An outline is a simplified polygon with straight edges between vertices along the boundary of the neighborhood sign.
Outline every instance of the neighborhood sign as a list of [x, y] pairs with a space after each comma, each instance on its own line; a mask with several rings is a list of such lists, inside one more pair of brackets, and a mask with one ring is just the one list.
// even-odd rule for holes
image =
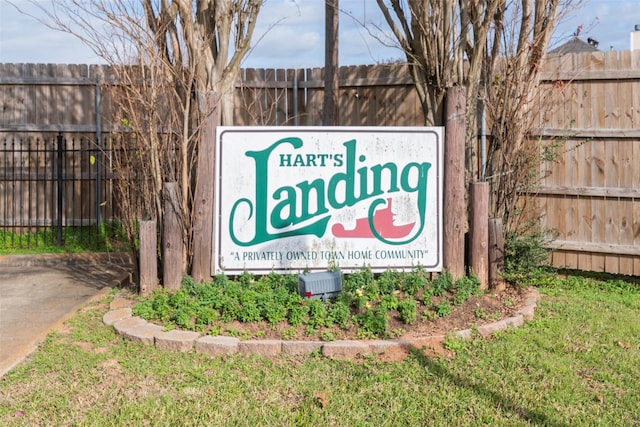
[[304, 270], [315, 271], [338, 267], [347, 271], [369, 265], [374, 271], [409, 269], [418, 265], [429, 271], [440, 271], [442, 266], [442, 227], [443, 127], [217, 127], [213, 271], [237, 274], [246, 271], [261, 273], [276, 271], [300, 272]]

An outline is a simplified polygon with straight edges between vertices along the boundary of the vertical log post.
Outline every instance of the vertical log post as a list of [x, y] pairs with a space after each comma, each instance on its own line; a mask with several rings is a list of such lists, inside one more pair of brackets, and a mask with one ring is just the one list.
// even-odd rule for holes
[[157, 241], [157, 221], [147, 220], [139, 222], [139, 237], [140, 241], [139, 262], [139, 269], [140, 273], [139, 282], [139, 291], [142, 296], [147, 295], [153, 292], [158, 286], [158, 277], [157, 262], [158, 258]]
[[203, 95], [206, 103], [205, 110], [207, 115], [204, 119], [204, 125], [198, 147], [197, 179], [194, 202], [193, 249], [193, 258], [191, 275], [196, 282], [202, 282], [211, 278], [213, 249], [213, 207], [215, 175], [214, 168], [216, 128], [218, 124], [217, 103], [217, 93], [210, 91]]
[[501, 218], [493, 218], [488, 221], [489, 227], [489, 283], [491, 288], [501, 292], [506, 288], [505, 283], [499, 273], [504, 268], [504, 245], [503, 226]]
[[465, 190], [465, 164], [466, 92], [464, 87], [452, 87], [447, 89], [445, 107], [445, 126], [444, 167], [443, 234], [443, 264], [444, 270], [450, 272], [454, 281], [465, 275], [464, 260]]
[[339, 0], [325, 0], [325, 79], [324, 77], [325, 84], [323, 114], [323, 126], [334, 126], [338, 125], [338, 100], [339, 84], [338, 75], [339, 71], [338, 64], [338, 50]]
[[163, 192], [164, 200], [164, 213], [163, 236], [162, 248], [163, 252], [163, 284], [166, 289], [173, 290], [179, 289], [183, 275], [182, 266], [183, 238], [178, 213], [178, 201], [176, 183], [172, 182], [164, 184]]
[[489, 182], [476, 182], [471, 184], [470, 199], [470, 240], [469, 238], [470, 248], [469, 259], [471, 270], [477, 277], [480, 282], [480, 287], [484, 290], [488, 289], [488, 233], [488, 218]]

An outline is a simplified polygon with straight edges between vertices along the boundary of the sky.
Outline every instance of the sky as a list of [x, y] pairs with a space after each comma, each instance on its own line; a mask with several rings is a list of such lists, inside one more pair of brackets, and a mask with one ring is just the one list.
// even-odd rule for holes
[[[268, 68], [301, 68], [322, 67], [324, 63], [324, 0], [266, 0], [260, 13], [254, 35], [253, 48], [243, 63], [243, 67]], [[34, 18], [21, 13], [7, 0], [0, 0], [0, 63], [105, 63], [102, 59], [72, 35], [51, 29]], [[630, 34], [640, 22], [640, 0], [585, 0], [584, 6], [570, 14], [557, 28], [550, 47], [556, 46], [570, 39], [577, 26], [582, 25], [581, 37], [584, 41], [589, 37], [599, 41], [599, 50], [628, 50], [630, 46]], [[339, 18], [339, 65], [370, 64], [401, 60], [403, 56], [398, 48], [385, 46], [363, 27], [362, 22], [370, 29], [386, 27], [375, 0], [339, 0], [341, 12]], [[25, 0], [10, 0], [32, 14], [43, 15]], [[49, 0], [37, 1], [44, 5], [50, 4]]]

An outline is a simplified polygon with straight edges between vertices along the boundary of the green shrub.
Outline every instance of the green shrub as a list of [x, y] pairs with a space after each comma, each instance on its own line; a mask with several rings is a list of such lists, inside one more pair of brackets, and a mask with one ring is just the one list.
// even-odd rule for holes
[[338, 300], [331, 304], [328, 309], [327, 316], [327, 327], [335, 324], [339, 325], [343, 329], [347, 327], [348, 321], [351, 315], [349, 307], [343, 302]]
[[406, 324], [413, 324], [417, 319], [417, 305], [416, 301], [412, 298], [408, 299], [402, 300], [398, 302], [398, 311], [400, 315], [401, 320]]
[[132, 315], [137, 316], [147, 319], [155, 319], [159, 318], [156, 311], [154, 307], [155, 305], [155, 299], [146, 299], [132, 308]]
[[196, 318], [196, 325], [210, 325], [216, 321], [220, 317], [219, 312], [210, 306], [202, 304], [197, 306], [195, 314]]
[[321, 340], [326, 342], [335, 341], [335, 337], [333, 333], [330, 331], [323, 331], [320, 336], [320, 338]]
[[[215, 276], [210, 283], [196, 283], [189, 275], [183, 279], [181, 289], [173, 293], [161, 289], [134, 307], [134, 314], [144, 318], [160, 320], [167, 326], [203, 331], [208, 328], [212, 330], [224, 330], [224, 324], [234, 321], [247, 322], [267, 321], [271, 326], [287, 320], [290, 328], [306, 325], [306, 334], [315, 335], [323, 328], [337, 325], [345, 330], [353, 320], [358, 329], [360, 338], [388, 336], [388, 312], [397, 310], [403, 322], [410, 324], [417, 320], [419, 303], [413, 296], [422, 289], [424, 306], [431, 307], [431, 293], [442, 295], [452, 288], [450, 274], [444, 274], [435, 280], [432, 287], [424, 286], [429, 283], [421, 267], [414, 269], [411, 273], [385, 272], [376, 278], [369, 268], [365, 267], [360, 271], [346, 276], [340, 296], [326, 305], [321, 299], [304, 299], [297, 294], [297, 275], [281, 275], [273, 273], [263, 276], [254, 276], [247, 272], [233, 279], [223, 275]], [[475, 290], [476, 284], [471, 278], [456, 283], [455, 294], [459, 298], [466, 297]], [[433, 310], [434, 316], [443, 316], [452, 310], [448, 301], [444, 301]], [[449, 304], [448, 312], [445, 304]]]
[[237, 281], [240, 285], [247, 286], [248, 286], [252, 283], [254, 279], [253, 275], [250, 272], [246, 271], [239, 276], [238, 275]]
[[450, 302], [446, 299], [435, 305], [434, 308], [435, 312], [438, 317], [444, 317], [452, 313], [452, 308]]
[[507, 232], [505, 236], [504, 249], [504, 268], [502, 274], [505, 280], [513, 284], [525, 286], [536, 284], [542, 278], [548, 275], [552, 270], [549, 264], [549, 250], [545, 246], [546, 239], [543, 233], [538, 231], [519, 234], [512, 232]]
[[290, 307], [288, 314], [288, 318], [289, 322], [293, 327], [297, 327], [303, 324], [307, 317], [309, 310], [309, 306], [301, 302], [299, 305]]
[[397, 289], [397, 285], [401, 282], [401, 275], [399, 272], [391, 270], [386, 270], [378, 276], [377, 283], [378, 281], [378, 287], [381, 295], [388, 295]]
[[240, 316], [239, 314], [242, 308], [239, 300], [234, 298], [226, 298], [223, 304], [223, 307], [221, 313], [221, 320], [224, 322], [230, 322], [236, 320], [240, 320]]
[[390, 295], [384, 295], [381, 299], [379, 304], [385, 307], [389, 311], [398, 309], [398, 306], [399, 302], [397, 296], [393, 294], [388, 294]]
[[288, 311], [287, 306], [280, 300], [276, 298], [267, 298], [260, 305], [262, 315], [263, 319], [267, 321], [270, 325], [274, 325], [285, 320], [286, 320]]
[[468, 277], [464, 276], [457, 280], [454, 287], [454, 305], [460, 305], [467, 301], [472, 295], [476, 295], [480, 294], [480, 283], [479, 279], [475, 276]]
[[282, 332], [282, 339], [285, 340], [292, 340], [296, 338], [297, 337], [297, 333], [294, 327], [289, 327]]
[[348, 293], [355, 294], [355, 290], [358, 289], [366, 290], [374, 280], [373, 273], [369, 267], [364, 267], [359, 271], [355, 271], [351, 273], [344, 276], [343, 281], [343, 291]]
[[429, 293], [424, 291], [422, 299], [422, 304], [426, 307], [430, 307], [432, 304], [432, 295]]
[[306, 302], [309, 308], [309, 319], [307, 320], [307, 324], [315, 329], [326, 326], [327, 311], [325, 306], [323, 302], [319, 299], [307, 299]]
[[453, 279], [451, 273], [446, 272], [439, 275], [433, 280], [431, 293], [435, 296], [440, 296], [444, 295], [447, 291], [451, 290], [453, 286]]
[[359, 325], [358, 336], [362, 338], [382, 337], [386, 333], [388, 326], [388, 315], [386, 310], [383, 306], [379, 306], [376, 308], [368, 308], [362, 313], [357, 314], [354, 318], [354, 322]]
[[427, 281], [425, 273], [422, 267], [419, 266], [413, 269], [412, 272], [404, 274], [401, 281], [401, 289], [406, 295], [414, 296], [418, 291], [422, 289]]

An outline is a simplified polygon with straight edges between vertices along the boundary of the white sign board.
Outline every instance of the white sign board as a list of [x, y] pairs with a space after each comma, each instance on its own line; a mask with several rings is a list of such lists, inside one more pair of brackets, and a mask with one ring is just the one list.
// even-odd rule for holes
[[347, 271], [369, 265], [374, 271], [401, 270], [421, 266], [428, 271], [440, 271], [442, 267], [442, 223], [443, 127], [217, 127], [213, 272], [218, 273], [237, 274], [247, 271], [258, 273], [276, 271], [297, 273], [303, 270], [316, 271], [336, 267]]

